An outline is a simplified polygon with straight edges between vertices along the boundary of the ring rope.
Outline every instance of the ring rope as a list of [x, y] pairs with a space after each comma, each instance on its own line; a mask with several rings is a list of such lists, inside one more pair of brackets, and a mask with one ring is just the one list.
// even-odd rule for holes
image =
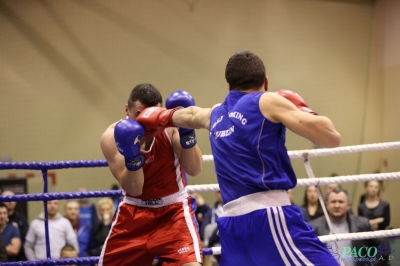
[[88, 264], [97, 264], [99, 260], [99, 257], [83, 257], [81, 258], [69, 258], [55, 259], [39, 260], [31, 261], [11, 262], [1, 263], [2, 266], [29, 266], [58, 265], [72, 265], [77, 264], [75, 265]]
[[[58, 169], [75, 168], [82, 168], [105, 167], [109, 164], [104, 160], [81, 160], [77, 161], [67, 161], [45, 162], [0, 162], [0, 170], [20, 169], [25, 170], [39, 170], [48, 169], [54, 170]], [[352, 153], [360, 152], [384, 150], [396, 149], [400, 149], [400, 142], [387, 142], [385, 143], [369, 144], [348, 146], [335, 148], [328, 148], [313, 150], [306, 150], [288, 151], [289, 157], [292, 158], [303, 158], [304, 154], [307, 153], [309, 157], [313, 157], [333, 155]], [[203, 162], [213, 162], [213, 155], [203, 155]]]
[[[308, 157], [314, 157], [344, 154], [353, 153], [371, 151], [388, 150], [395, 149], [400, 149], [400, 142], [387, 142], [385, 143], [368, 144], [348, 146], [333, 148], [325, 148], [309, 150], [300, 150], [288, 151], [289, 157], [293, 159], [299, 159], [303, 158], [303, 153], [308, 153]], [[203, 162], [213, 162], [213, 155], [203, 155]]]
[[[66, 199], [87, 198], [110, 197], [114, 197], [123, 196], [123, 192], [120, 190], [103, 190], [99, 191], [71, 192], [54, 192], [48, 193], [26, 194], [11, 195], [5, 196], [0, 196], [0, 202], [9, 202], [14, 201], [18, 202], [29, 201], [48, 201], [58, 199]], [[304, 179], [299, 179], [297, 186], [308, 186], [325, 185], [335, 183], [342, 183], [359, 182], [375, 180], [389, 180], [400, 179], [400, 172], [395, 172], [391, 173], [369, 174], [331, 177], [314, 178]], [[204, 184], [202, 185], [189, 185], [186, 187], [188, 192], [210, 192], [219, 191], [219, 184]]]
[[[393, 172], [391, 173], [369, 174], [354, 175], [342, 176], [331, 177], [311, 178], [306, 178], [298, 179], [297, 186], [319, 186], [337, 183], [344, 183], [359, 182], [377, 180], [391, 180], [400, 179], [400, 172]], [[219, 184], [203, 184], [201, 185], [188, 185], [187, 188], [188, 192], [206, 192], [219, 191]]]
[[[350, 240], [355, 240], [370, 239], [375, 238], [390, 237], [399, 236], [400, 234], [400, 229], [393, 229], [389, 230], [385, 230], [369, 232], [349, 233], [338, 234], [332, 235], [318, 236], [318, 238], [322, 241], [320, 242], [326, 243], [335, 241]], [[207, 250], [207, 252], [214, 252], [211, 254], [206, 254], [209, 255], [217, 255], [221, 254], [221, 247], [214, 247], [210, 249], [212, 250]]]
[[[323, 236], [319, 236], [319, 239], [324, 243], [335, 241], [348, 240], [358, 240], [376, 238], [400, 236], [400, 229], [392, 229], [390, 230], [385, 230], [370, 232], [366, 232], [352, 233], [329, 235]], [[97, 263], [100, 257], [87, 257], [85, 258], [54, 259], [33, 261], [15, 262], [11, 262], [1, 264], [7, 266], [18, 266], [55, 265], [81, 264]], [[203, 248], [203, 255], [217, 255], [221, 254], [221, 247], [214, 247], [210, 248]]]
[[99, 191], [95, 191], [75, 192], [55, 192], [47, 193], [25, 194], [21, 194], [4, 196], [0, 196], [0, 202], [9, 202], [40, 201], [49, 201], [58, 199], [63, 200], [69, 199], [86, 198], [112, 197], [124, 196], [122, 190], [103, 190]]
[[[44, 201], [45, 206], [48, 200], [93, 197], [116, 196], [123, 196], [122, 191], [99, 191], [48, 193], [47, 188], [47, 169], [85, 168], [105, 167], [109, 164], [104, 160], [81, 160], [79, 161], [38, 162], [0, 162], [0, 170], [20, 169], [23, 170], [42, 170], [44, 182], [44, 193], [40, 194], [34, 194], [7, 196], [1, 196], [0, 201], [31, 201], [33, 200]], [[385, 143], [358, 145], [341, 147], [330, 149], [287, 151], [290, 158], [304, 158], [304, 154], [308, 157], [312, 157], [343, 154], [370, 151], [396, 149], [400, 149], [400, 142], [389, 142]], [[298, 184], [299, 186], [310, 185], [321, 185], [333, 183], [343, 183], [376, 180], [396, 179], [400, 177], [400, 172], [396, 173], [390, 173], [352, 176], [342, 176], [331, 178], [320, 178], [300, 179]], [[50, 250], [48, 245], [46, 251], [48, 259], [39, 261], [17, 262], [6, 263], [3, 265], [58, 265], [97, 263], [98, 257], [79, 258], [67, 259], [50, 259]], [[325, 237], [331, 241], [348, 239], [346, 235], [358, 234], [356, 239], [362, 239], [378, 237], [379, 236], [374, 234], [389, 231], [385, 236], [400, 235], [400, 229], [394, 229], [385, 231], [362, 233], [357, 233], [322, 236], [321, 238]], [[206, 185], [187, 186], [188, 192], [216, 191], [220, 189], [218, 184]], [[203, 249], [203, 255], [220, 254], [220, 248], [213, 248], [211, 249]], [[203, 162], [213, 162], [213, 156], [211, 155], [203, 155]], [[46, 239], [48, 244], [48, 226], [45, 222]], [[47, 218], [46, 207], [45, 209], [45, 215]]]

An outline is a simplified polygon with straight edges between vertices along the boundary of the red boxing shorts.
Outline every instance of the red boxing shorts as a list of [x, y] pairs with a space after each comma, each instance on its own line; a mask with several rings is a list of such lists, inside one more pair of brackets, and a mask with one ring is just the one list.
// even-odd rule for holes
[[190, 262], [197, 262], [202, 263], [202, 249], [195, 213], [196, 203], [192, 197], [188, 197], [185, 190], [160, 199], [144, 200], [126, 197], [119, 206], [116, 214], [109, 234], [104, 244], [98, 266], [142, 265], [141, 266], [151, 265], [155, 257], [159, 257], [162, 261], [164, 266], [180, 265]]

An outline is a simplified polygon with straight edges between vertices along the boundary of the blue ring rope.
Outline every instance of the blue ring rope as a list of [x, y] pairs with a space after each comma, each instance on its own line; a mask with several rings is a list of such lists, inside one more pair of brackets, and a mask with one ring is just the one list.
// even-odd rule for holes
[[[47, 201], [58, 199], [66, 199], [87, 198], [124, 196], [121, 190], [86, 191], [84, 192], [58, 192], [48, 193], [47, 171], [51, 170], [73, 168], [84, 168], [105, 167], [109, 165], [106, 160], [81, 160], [79, 161], [67, 161], [45, 162], [0, 162], [0, 170], [41, 170], [44, 182], [43, 193], [33, 194], [24, 194], [4, 196], [0, 196], [0, 202], [9, 202], [14, 201], [18, 202], [27, 201], [44, 201], [46, 249], [47, 260], [13, 262], [1, 263], [1, 265], [8, 266], [26, 266], [47, 265], [94, 264], [98, 263], [99, 257], [66, 258], [60, 259], [51, 259], [49, 240], [48, 224]], [[203, 248], [203, 255], [212, 255], [213, 253], [211, 248]]]

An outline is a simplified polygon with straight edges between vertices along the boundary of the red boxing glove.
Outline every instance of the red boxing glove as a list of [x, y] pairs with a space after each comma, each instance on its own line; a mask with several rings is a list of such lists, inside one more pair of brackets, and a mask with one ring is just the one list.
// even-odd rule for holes
[[175, 127], [172, 121], [172, 116], [174, 112], [181, 108], [168, 109], [161, 107], [148, 107], [141, 112], [136, 119], [137, 122], [142, 125], [145, 129], [145, 137], [149, 138], [154, 137], [162, 132], [165, 128], [170, 127]]
[[292, 91], [288, 90], [280, 90], [276, 92], [278, 94], [290, 101], [297, 107], [302, 111], [307, 112], [314, 115], [318, 115], [316, 112], [309, 108], [307, 104], [302, 97], [298, 94]]

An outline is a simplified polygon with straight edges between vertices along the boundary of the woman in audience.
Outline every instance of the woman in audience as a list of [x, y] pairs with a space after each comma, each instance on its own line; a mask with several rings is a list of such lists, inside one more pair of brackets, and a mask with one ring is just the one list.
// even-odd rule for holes
[[94, 239], [91, 241], [93, 246], [90, 250], [90, 256], [100, 256], [102, 248], [110, 230], [113, 216], [114, 212], [114, 201], [110, 198], [101, 198], [97, 204], [98, 208], [98, 212], [100, 220], [94, 224], [93, 229], [92, 235]]
[[302, 211], [304, 220], [308, 222], [317, 218], [323, 215], [323, 211], [320, 202], [318, 198], [317, 189], [315, 186], [308, 186], [305, 191], [304, 198], [304, 203], [302, 207], [300, 207], [301, 211]]
[[382, 181], [366, 181], [365, 186], [366, 190], [365, 199], [358, 207], [358, 215], [368, 218], [371, 225], [375, 230], [384, 230], [390, 223], [390, 206], [388, 202], [381, 200], [380, 195], [381, 190], [382, 192], [382, 185], [383, 185]]

